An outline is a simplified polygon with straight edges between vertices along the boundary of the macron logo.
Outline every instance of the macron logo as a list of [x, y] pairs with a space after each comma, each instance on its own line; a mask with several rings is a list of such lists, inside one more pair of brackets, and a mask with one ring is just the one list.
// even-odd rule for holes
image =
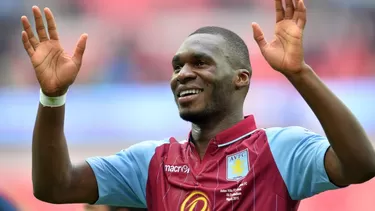
[[190, 172], [190, 168], [186, 165], [164, 165], [164, 168], [166, 172], [180, 173], [184, 173], [188, 174]]

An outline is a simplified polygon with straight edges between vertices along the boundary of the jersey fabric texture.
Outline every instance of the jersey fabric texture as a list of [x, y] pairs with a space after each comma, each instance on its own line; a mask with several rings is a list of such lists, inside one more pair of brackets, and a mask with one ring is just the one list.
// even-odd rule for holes
[[283, 211], [297, 210], [300, 200], [328, 190], [337, 188], [328, 178], [324, 165], [324, 157], [330, 145], [326, 138], [301, 127], [279, 127], [264, 129], [257, 129], [253, 115], [246, 118], [232, 127], [220, 133], [211, 140], [204, 156], [201, 160], [191, 139], [179, 143], [175, 138], [158, 141], [145, 141], [134, 145], [114, 155], [106, 157], [94, 157], [86, 160], [94, 171], [98, 185], [99, 197], [96, 203], [127, 207], [134, 207], [147, 208], [151, 211], [172, 211], [199, 210], [203, 211], [224, 210], [258, 210], [265, 211], [272, 210]]

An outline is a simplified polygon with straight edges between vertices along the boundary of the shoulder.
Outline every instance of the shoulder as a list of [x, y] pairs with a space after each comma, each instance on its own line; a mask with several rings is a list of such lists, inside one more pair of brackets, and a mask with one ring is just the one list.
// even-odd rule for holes
[[120, 151], [118, 154], [120, 156], [126, 155], [127, 156], [132, 156], [132, 155], [138, 158], [146, 158], [146, 160], [150, 160], [152, 156], [156, 154], [161, 157], [161, 154], [167, 153], [172, 149], [174, 150], [179, 149], [183, 146], [186, 146], [187, 142], [188, 141], [178, 141], [173, 137], [170, 138], [167, 138], [162, 140], [154, 141], [153, 140], [149, 141], [143, 141], [133, 145], [126, 149]]
[[94, 172], [98, 187], [99, 198], [96, 204], [108, 204], [135, 207], [139, 206], [142, 207], [146, 205], [146, 184], [148, 179], [151, 160], [155, 157], [155, 152], [171, 144], [174, 140], [170, 139], [163, 139], [165, 140], [153, 141], [143, 141], [133, 145], [113, 155], [103, 157], [91, 157], [86, 160]]
[[288, 127], [273, 127], [264, 129], [267, 136], [269, 142], [272, 143], [276, 141], [290, 142], [294, 142], [302, 140], [307, 137], [315, 136], [318, 137], [322, 137], [322, 136], [303, 127], [297, 126], [290, 126]]
[[302, 127], [296, 126], [290, 127], [277, 127], [265, 129], [267, 138], [274, 161], [286, 185], [292, 199], [297, 200], [309, 197], [326, 190], [334, 189], [335, 187], [329, 180], [326, 171], [325, 172], [324, 159], [325, 155], [330, 146], [329, 142], [327, 138]]
[[167, 138], [160, 140], [149, 140], [140, 142], [130, 146], [129, 148], [122, 150], [123, 151], [129, 151], [127, 150], [134, 151], [139, 151], [144, 152], [148, 150], [153, 150], [159, 147], [168, 146], [172, 144], [181, 143], [183, 142], [177, 142], [175, 138], [171, 137], [172, 138]]
[[289, 127], [274, 127], [265, 129], [266, 136], [269, 144], [272, 151], [277, 150], [281, 150], [283, 149], [290, 150], [299, 146], [308, 145], [314, 143], [315, 146], [320, 145], [329, 145], [327, 138], [317, 133], [311, 131], [303, 127], [297, 126], [291, 126]]
[[321, 135], [299, 126], [292, 126], [288, 127], [276, 127], [265, 129], [265, 131], [269, 145], [273, 155], [278, 158], [281, 157], [299, 156], [306, 155], [310, 154], [311, 150], [321, 150], [325, 151], [330, 145], [327, 138]]
[[120, 151], [120, 153], [122, 152], [126, 152], [130, 151], [140, 153], [146, 153], [151, 150], [152, 151], [161, 146], [170, 144], [172, 138], [165, 138], [167, 139], [157, 140], [149, 140], [140, 142], [130, 146], [130, 147], [127, 148]]
[[150, 160], [155, 154], [157, 148], [170, 143], [170, 139], [164, 139], [162, 140], [153, 140], [143, 141], [135, 144], [112, 155], [108, 156], [101, 156], [91, 157], [85, 160], [90, 164], [91, 167], [97, 166], [101, 167], [105, 165], [111, 166], [115, 166], [119, 167], [125, 164], [134, 164], [134, 161], [137, 161], [138, 165], [143, 164], [147, 167]]

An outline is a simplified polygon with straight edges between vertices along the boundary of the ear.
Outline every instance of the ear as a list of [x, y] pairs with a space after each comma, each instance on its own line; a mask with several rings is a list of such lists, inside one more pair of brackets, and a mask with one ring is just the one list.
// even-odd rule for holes
[[248, 70], [244, 69], [239, 69], [235, 71], [236, 73], [234, 79], [234, 84], [236, 88], [237, 89], [241, 89], [249, 86], [250, 82], [250, 72]]

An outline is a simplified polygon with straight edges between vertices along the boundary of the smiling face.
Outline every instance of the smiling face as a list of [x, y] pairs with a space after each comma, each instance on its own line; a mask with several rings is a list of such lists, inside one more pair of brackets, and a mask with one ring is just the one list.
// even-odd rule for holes
[[232, 68], [228, 60], [229, 55], [226, 49], [226, 42], [224, 38], [219, 35], [205, 34], [195, 34], [190, 36], [186, 39], [178, 50], [172, 61], [174, 71], [171, 80], [171, 88], [182, 119], [195, 123], [204, 121], [214, 115], [219, 115], [225, 112], [230, 113], [238, 105], [244, 102], [240, 101], [236, 102], [239, 96], [237, 93], [239, 86], [244, 86], [243, 77], [249, 79], [249, 75], [240, 70], [236, 71]]

